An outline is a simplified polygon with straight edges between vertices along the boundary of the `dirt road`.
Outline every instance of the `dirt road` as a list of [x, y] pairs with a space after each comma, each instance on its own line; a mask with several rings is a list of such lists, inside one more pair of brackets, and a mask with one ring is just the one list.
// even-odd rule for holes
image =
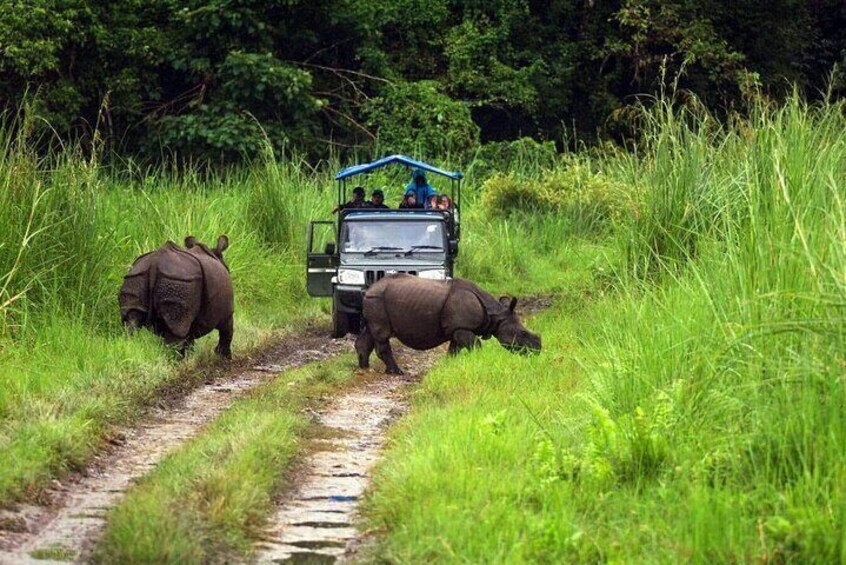
[[158, 464], [162, 459], [200, 431], [204, 425], [212, 421], [245, 393], [282, 371], [334, 356], [352, 349], [351, 339], [332, 340], [327, 338], [325, 328], [283, 339], [247, 366], [199, 387], [179, 401], [151, 413], [139, 427], [124, 430], [119, 434], [124, 440], [81, 475], [76, 475], [55, 484], [41, 497], [50, 502], [43, 505], [20, 505], [16, 508], [0, 511], [0, 563], [48, 563], [52, 561], [83, 561], [103, 531], [107, 511], [119, 502], [128, 488]]

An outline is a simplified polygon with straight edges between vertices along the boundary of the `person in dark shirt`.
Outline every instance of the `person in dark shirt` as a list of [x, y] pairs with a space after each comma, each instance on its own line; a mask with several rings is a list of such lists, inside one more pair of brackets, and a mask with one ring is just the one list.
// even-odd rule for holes
[[382, 209], [388, 209], [389, 207], [384, 204], [384, 192], [380, 189], [375, 189], [372, 193], [370, 202], [369, 203], [369, 207], [373, 208]]
[[368, 203], [364, 201], [365, 195], [364, 187], [358, 186], [353, 189], [353, 195], [352, 200], [347, 202], [343, 205], [337, 206], [332, 210], [333, 214], [340, 210], [354, 208], [363, 208], [367, 207]]

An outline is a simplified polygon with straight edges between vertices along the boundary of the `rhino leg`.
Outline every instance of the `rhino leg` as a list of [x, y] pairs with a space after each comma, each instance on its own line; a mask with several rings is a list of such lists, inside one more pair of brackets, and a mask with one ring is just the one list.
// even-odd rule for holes
[[355, 343], [355, 348], [358, 355], [359, 367], [361, 369], [368, 369], [370, 355], [375, 347], [375, 343], [372, 335], [367, 325], [366, 324], [358, 336]]
[[386, 365], [386, 373], [400, 375], [404, 374], [395, 361], [390, 343], [387, 339], [384, 341], [377, 341], [375, 343], [377, 355]]
[[231, 359], [231, 346], [234, 330], [234, 320], [231, 314], [228, 319], [217, 326], [219, 341], [214, 351], [219, 355], [227, 359]]
[[449, 346], [448, 353], [455, 355], [463, 349], [473, 349], [478, 348], [481, 344], [480, 338], [471, 331], [462, 329], [454, 331]]

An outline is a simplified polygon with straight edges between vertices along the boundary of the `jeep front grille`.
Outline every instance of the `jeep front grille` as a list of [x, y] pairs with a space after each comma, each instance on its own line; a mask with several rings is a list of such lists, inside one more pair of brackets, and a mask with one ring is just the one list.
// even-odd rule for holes
[[[365, 281], [367, 286], [371, 285], [384, 277], [386, 273], [384, 270], [366, 270], [365, 273]], [[406, 273], [412, 275], [417, 275], [417, 271], [391, 271], [389, 272]]]

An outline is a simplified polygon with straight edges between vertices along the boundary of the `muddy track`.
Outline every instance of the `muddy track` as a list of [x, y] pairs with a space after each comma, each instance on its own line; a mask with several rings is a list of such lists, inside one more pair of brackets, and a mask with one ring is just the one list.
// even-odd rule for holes
[[70, 560], [84, 560], [104, 528], [107, 511], [118, 503], [130, 486], [158, 464], [162, 459], [200, 431], [202, 427], [213, 420], [245, 393], [282, 371], [334, 356], [352, 349], [350, 339], [332, 340], [326, 337], [327, 331], [311, 329], [304, 334], [285, 338], [254, 359], [242, 362], [222, 377], [206, 383], [181, 398], [169, 398], [166, 406], [152, 411], [138, 427], [122, 430], [118, 435], [123, 441], [83, 473], [56, 483], [41, 496], [50, 503], [43, 505], [20, 505], [12, 510], [0, 510], [0, 563], [49, 563], [44, 559], [34, 560], [33, 555]]
[[404, 376], [384, 375], [382, 363], [377, 361], [362, 382], [346, 390], [338, 397], [317, 412], [315, 419], [323, 437], [299, 462], [293, 476], [294, 487], [278, 502], [277, 510], [256, 549], [254, 559], [255, 563], [329, 563], [352, 556], [362, 536], [355, 526], [358, 504], [369, 484], [371, 470], [386, 443], [388, 426], [407, 410], [406, 393], [407, 386], [417, 382], [445, 352], [445, 347], [426, 352], [412, 351], [393, 343], [398, 363], [409, 372]]

